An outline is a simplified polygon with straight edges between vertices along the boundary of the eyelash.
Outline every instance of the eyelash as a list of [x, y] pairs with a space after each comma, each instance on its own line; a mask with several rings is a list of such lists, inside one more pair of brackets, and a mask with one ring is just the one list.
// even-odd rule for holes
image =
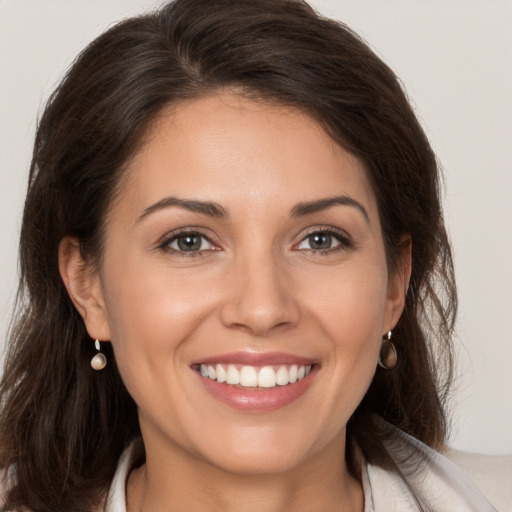
[[204, 256], [204, 253], [207, 252], [219, 250], [218, 248], [205, 250], [191, 251], [186, 251], [174, 249], [170, 245], [181, 238], [188, 236], [194, 236], [199, 237], [213, 246], [216, 247], [215, 245], [208, 236], [200, 231], [196, 230], [184, 229], [167, 237], [158, 245], [158, 249], [183, 257], [193, 257]]
[[[219, 250], [207, 235], [197, 230], [189, 230], [185, 229], [167, 237], [158, 245], [158, 249], [184, 257], [196, 257], [203, 256], [208, 252]], [[353, 242], [348, 235], [332, 228], [315, 228], [304, 235], [298, 243], [294, 245], [294, 249], [304, 242], [311, 236], [319, 234], [327, 235], [335, 239], [339, 244], [338, 246], [326, 249], [301, 249], [311, 254], [319, 254], [324, 255], [331, 254], [335, 252], [354, 248]], [[188, 236], [200, 237], [204, 241], [212, 245], [215, 249], [202, 249], [195, 251], [188, 251], [173, 249], [170, 245], [181, 238]]]
[[316, 227], [304, 235], [301, 239], [294, 247], [297, 247], [309, 238], [314, 235], [322, 234], [327, 235], [335, 239], [339, 244], [339, 246], [326, 249], [303, 249], [311, 254], [316, 254], [327, 255], [336, 252], [354, 248], [354, 244], [351, 238], [345, 233], [332, 228], [322, 228]]

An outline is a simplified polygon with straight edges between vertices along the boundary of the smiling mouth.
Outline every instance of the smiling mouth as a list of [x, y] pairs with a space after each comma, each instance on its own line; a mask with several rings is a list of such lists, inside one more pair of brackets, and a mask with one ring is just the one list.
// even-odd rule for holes
[[193, 366], [193, 369], [200, 373], [202, 377], [234, 387], [253, 388], [259, 388], [266, 389], [286, 386], [297, 382], [305, 378], [311, 371], [313, 365], [302, 365], [294, 364], [288, 365], [266, 366], [259, 367], [246, 365], [224, 364], [198, 364]]

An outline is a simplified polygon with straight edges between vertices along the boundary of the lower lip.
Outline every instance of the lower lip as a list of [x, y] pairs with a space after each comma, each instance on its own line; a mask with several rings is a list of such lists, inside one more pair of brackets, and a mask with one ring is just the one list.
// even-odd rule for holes
[[202, 384], [211, 395], [218, 400], [236, 409], [240, 410], [256, 412], [262, 412], [276, 410], [286, 406], [298, 399], [304, 394], [312, 383], [317, 372], [317, 368], [315, 365], [308, 375], [295, 383], [282, 386], [276, 386], [272, 388], [247, 388], [220, 383], [214, 380], [201, 376], [200, 373], [196, 372]]

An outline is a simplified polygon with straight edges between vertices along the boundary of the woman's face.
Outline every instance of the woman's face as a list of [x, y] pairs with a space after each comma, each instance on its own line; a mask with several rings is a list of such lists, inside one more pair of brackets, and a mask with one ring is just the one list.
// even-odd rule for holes
[[365, 394], [375, 372], [382, 335], [394, 326], [402, 309], [404, 280], [388, 273], [376, 202], [361, 162], [337, 146], [309, 117], [293, 109], [257, 103], [234, 95], [222, 94], [186, 102], [160, 116], [151, 129], [145, 145], [132, 162], [106, 220], [106, 240], [101, 270], [94, 278], [93, 293], [99, 307], [84, 316], [90, 335], [111, 341], [119, 369], [129, 391], [138, 405], [140, 421], [148, 456], [175, 456], [237, 472], [275, 472], [288, 470], [331, 453], [343, 453], [346, 423]]

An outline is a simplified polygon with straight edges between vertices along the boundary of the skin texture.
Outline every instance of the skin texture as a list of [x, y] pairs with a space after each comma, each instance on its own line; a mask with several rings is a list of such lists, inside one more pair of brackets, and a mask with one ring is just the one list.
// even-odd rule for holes
[[[148, 462], [129, 477], [128, 510], [265, 511], [363, 510], [361, 485], [348, 474], [344, 461], [346, 423], [363, 397], [375, 373], [382, 336], [395, 325], [402, 311], [408, 273], [406, 264], [395, 274], [389, 277], [376, 202], [362, 164], [338, 146], [308, 116], [290, 108], [271, 106], [226, 93], [189, 101], [163, 113], [153, 124], [143, 147], [131, 163], [106, 221], [106, 243], [99, 272], [84, 272], [76, 240], [69, 238], [61, 242], [60, 261], [62, 276], [92, 338], [111, 341], [122, 377], [137, 403]], [[192, 364], [205, 358], [233, 352], [267, 353], [277, 351], [314, 360], [317, 368], [305, 393], [288, 405], [271, 411], [243, 411], [220, 402], [206, 390]], [[169, 196], [220, 205], [225, 214], [222, 218], [176, 206], [147, 210]], [[349, 197], [362, 207], [338, 204], [306, 215], [291, 215], [296, 205], [336, 196]], [[181, 230], [199, 232], [207, 237], [196, 252], [178, 252], [178, 240], [171, 237]], [[330, 249], [314, 251], [309, 234], [335, 230]]]

